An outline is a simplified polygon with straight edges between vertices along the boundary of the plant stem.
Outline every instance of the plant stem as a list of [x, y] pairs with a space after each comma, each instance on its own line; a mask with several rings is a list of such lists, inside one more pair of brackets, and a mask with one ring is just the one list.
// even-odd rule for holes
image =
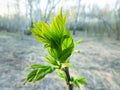
[[70, 81], [71, 77], [70, 79], [69, 68], [67, 67], [63, 69], [66, 74], [67, 78], [66, 82], [68, 86], [69, 90], [73, 90], [73, 86], [74, 85], [70, 84]]

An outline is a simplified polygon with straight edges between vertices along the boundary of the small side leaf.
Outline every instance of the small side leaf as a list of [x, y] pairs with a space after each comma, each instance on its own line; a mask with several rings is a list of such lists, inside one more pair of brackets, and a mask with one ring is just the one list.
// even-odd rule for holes
[[79, 83], [73, 76], [70, 81], [70, 85], [71, 84], [79, 88], [80, 86], [79, 87]]
[[29, 69], [33, 69], [32, 70], [27, 76], [27, 78], [24, 84], [27, 82], [35, 82], [42, 79], [44, 77], [49, 73], [53, 72], [55, 69], [56, 68], [50, 67], [52, 66], [38, 64], [34, 64], [32, 65], [31, 65]]
[[62, 79], [66, 81], [67, 78], [65, 72], [63, 71], [59, 71], [58, 74], [58, 76]]
[[76, 78], [72, 77], [70, 81], [71, 84], [79, 88], [80, 86], [80, 84], [87, 85], [87, 83], [84, 77]]
[[80, 50], [74, 50], [74, 53], [76, 53], [80, 54]]
[[87, 82], [84, 77], [79, 77], [81, 78], [77, 78], [77, 80], [80, 84], [87, 85]]
[[47, 62], [53, 65], [57, 65], [57, 64], [56, 60], [52, 57], [50, 56], [46, 56], [48, 57], [45, 57]]
[[81, 39], [77, 41], [73, 44], [76, 46], [82, 42], [84, 41]]

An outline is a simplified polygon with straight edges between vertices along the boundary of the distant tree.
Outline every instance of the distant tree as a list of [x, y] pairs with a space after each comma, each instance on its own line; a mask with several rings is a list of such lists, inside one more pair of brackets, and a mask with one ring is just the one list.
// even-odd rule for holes
[[78, 0], [78, 2], [77, 13], [74, 24], [73, 25], [74, 29], [73, 30], [73, 35], [75, 35], [76, 30], [78, 21], [80, 14], [80, 4], [81, 0]]
[[54, 0], [56, 1], [52, 0], [47, 0], [47, 4], [46, 5], [44, 18], [45, 20], [44, 19], [45, 22], [49, 21], [50, 17], [52, 13], [52, 10], [53, 12], [55, 8], [60, 2], [60, 0]]
[[33, 5], [32, 4], [33, 0], [28, 0], [29, 10], [30, 22], [30, 26], [32, 29], [33, 25], [33, 14], [32, 16], [33, 9]]
[[33, 15], [33, 19], [35, 22], [39, 22], [42, 18], [42, 14], [41, 10], [40, 5], [41, 0], [35, 0], [33, 3], [34, 8]]
[[[29, 14], [30, 19], [29, 23], [30, 21], [30, 28], [33, 28], [33, 13], [32, 15], [33, 11], [33, 4], [32, 6], [33, 0], [27, 0], [26, 9], [26, 16], [27, 18]], [[24, 30], [24, 34], [29, 35], [33, 34], [28, 30]], [[29, 11], [27, 10], [29, 7]]]
[[[14, 27], [15, 31], [18, 30], [16, 31], [21, 31], [21, 29], [19, 25], [20, 23], [20, 5], [19, 7], [20, 0], [15, 0], [15, 1], [14, 5], [16, 14], [14, 16], [14, 22], [16, 25]], [[19, 27], [19, 28], [18, 29], [18, 27]]]
[[118, 0], [116, 1], [115, 10], [118, 10], [116, 11], [115, 12], [116, 24], [116, 40], [120, 40], [120, 24], [119, 26], [120, 22], [120, 0]]
[[120, 7], [117, 11], [116, 24], [116, 40], [120, 40]]
[[8, 1], [7, 3], [7, 17], [6, 17], [8, 21], [6, 23], [6, 30], [9, 31], [10, 23], [9, 16], [10, 18], [9, 12], [10, 14], [9, 10], [10, 12], [10, 6]]

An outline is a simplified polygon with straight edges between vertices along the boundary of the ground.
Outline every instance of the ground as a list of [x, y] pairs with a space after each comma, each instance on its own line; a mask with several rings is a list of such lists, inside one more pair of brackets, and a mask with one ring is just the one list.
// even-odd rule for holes
[[[47, 54], [47, 51], [43, 49], [42, 44], [35, 40], [33, 36], [26, 36], [22, 34], [14, 33], [0, 32], [0, 90], [67, 90], [67, 87], [65, 83], [57, 76], [55, 72], [46, 76], [45, 78], [40, 81], [39, 81], [34, 84], [33, 83], [29, 83], [25, 85], [23, 85], [26, 75], [28, 71], [25, 71], [25, 67], [26, 68], [30, 65], [36, 63], [40, 63], [45, 64], [44, 56]], [[116, 41], [111, 39], [105, 38], [100, 39], [96, 38], [92, 38], [88, 37], [90, 38], [83, 38], [83, 42], [80, 44], [74, 49], [79, 50], [80, 50], [80, 54], [76, 53], [72, 54], [70, 62], [74, 63], [74, 67], [71, 67], [70, 70], [71, 75], [75, 76], [77, 77], [82, 76], [86, 77], [88, 84], [87, 86], [80, 86], [81, 90], [120, 90], [120, 41]], [[77, 32], [77, 36], [73, 36], [75, 41], [81, 38], [79, 34]], [[76, 90], [80, 90], [80, 89], [76, 88], [73, 89]]]

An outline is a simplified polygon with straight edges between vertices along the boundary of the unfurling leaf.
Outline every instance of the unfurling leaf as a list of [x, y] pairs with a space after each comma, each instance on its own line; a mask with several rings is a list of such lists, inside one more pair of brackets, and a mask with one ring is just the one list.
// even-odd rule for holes
[[80, 84], [87, 85], [87, 82], [85, 78], [83, 77], [79, 77], [81, 78], [77, 78], [77, 80]]
[[75, 45], [76, 46], [80, 44], [80, 43], [84, 41], [81, 39], [79, 40], [74, 43]]
[[59, 71], [58, 74], [58, 76], [62, 79], [66, 81], [67, 77], [64, 71]]
[[32, 65], [31, 65], [29, 69], [33, 69], [32, 70], [27, 76], [27, 77], [26, 81], [29, 82], [34, 82], [40, 80], [44, 77], [49, 73], [53, 72], [55, 69], [56, 68], [50, 67], [52, 66], [38, 64], [34, 64]]
[[34, 27], [31, 30], [31, 31], [37, 40], [43, 43], [44, 43], [44, 47], [47, 48], [49, 53], [52, 58], [55, 58], [52, 60], [50, 58], [48, 61], [54, 64], [55, 62], [52, 61], [54, 60], [57, 60], [62, 63], [66, 62], [72, 53], [74, 49], [74, 44], [72, 36], [70, 32], [65, 26], [67, 14], [66, 15], [62, 15], [62, 9], [61, 9], [59, 14], [53, 19], [51, 24], [49, 25], [46, 23], [42, 21], [39, 23], [34, 23]]
[[80, 86], [79, 87], [79, 82], [73, 77], [71, 77], [70, 84], [71, 84], [79, 88]]
[[84, 77], [76, 78], [72, 77], [70, 81], [71, 84], [78, 87], [79, 89], [80, 85], [80, 84], [87, 85], [87, 83]]
[[46, 59], [47, 62], [54, 65], [58, 65], [57, 61], [52, 57], [51, 56], [47, 56]]
[[69, 47], [63, 50], [60, 56], [60, 61], [61, 63], [65, 63], [68, 58], [69, 58], [73, 51], [73, 47], [71, 47], [73, 46]]

